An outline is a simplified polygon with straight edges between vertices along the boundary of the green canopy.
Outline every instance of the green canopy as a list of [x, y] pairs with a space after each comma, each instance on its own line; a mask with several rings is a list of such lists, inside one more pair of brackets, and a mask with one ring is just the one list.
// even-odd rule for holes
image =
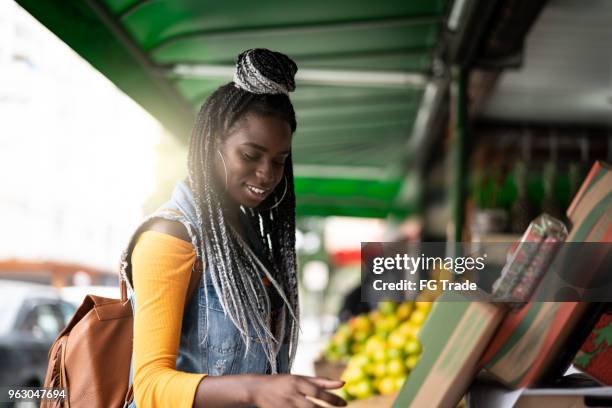
[[403, 216], [414, 210], [414, 203], [400, 198], [404, 189], [408, 143], [432, 63], [432, 54], [440, 36], [448, 0], [334, 0], [287, 1], [273, 0], [251, 1], [167, 0], [17, 0], [21, 5], [180, 138], [187, 141], [196, 111], [207, 96], [218, 86], [231, 80], [234, 58], [245, 49], [255, 47], [270, 48], [290, 55], [298, 63], [297, 91], [292, 95], [298, 118], [298, 129], [294, 138], [294, 153], [298, 215], [342, 215], [384, 217], [391, 213]]

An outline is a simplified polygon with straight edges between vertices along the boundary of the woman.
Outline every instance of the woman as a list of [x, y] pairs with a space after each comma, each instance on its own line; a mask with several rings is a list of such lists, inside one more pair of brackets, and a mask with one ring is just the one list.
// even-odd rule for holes
[[295, 253], [295, 200], [291, 156], [291, 140], [296, 127], [295, 113], [287, 93], [294, 90], [295, 63], [285, 55], [263, 49], [251, 49], [239, 55], [233, 82], [221, 86], [206, 101], [198, 114], [189, 146], [188, 180], [178, 183], [170, 200], [144, 222], [134, 235], [125, 253], [122, 274], [129, 284], [135, 313], [132, 371], [134, 399], [130, 406], [150, 408], [161, 407], [315, 407], [307, 396], [324, 400], [336, 406], [344, 406], [346, 402], [326, 390], [339, 388], [344, 383], [321, 378], [288, 375], [296, 350], [299, 321]]

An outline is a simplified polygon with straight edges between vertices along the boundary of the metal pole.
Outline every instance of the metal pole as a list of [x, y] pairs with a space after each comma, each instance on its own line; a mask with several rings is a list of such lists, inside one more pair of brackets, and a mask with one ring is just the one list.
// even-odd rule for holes
[[467, 95], [468, 77], [466, 68], [453, 68], [452, 91], [451, 97], [454, 113], [453, 117], [452, 152], [452, 172], [451, 176], [452, 184], [452, 212], [454, 232], [453, 230], [453, 238], [454, 242], [458, 243], [462, 241], [462, 232], [464, 224], [465, 200], [466, 196], [467, 176], [467, 143], [469, 139], [468, 120], [468, 102]]

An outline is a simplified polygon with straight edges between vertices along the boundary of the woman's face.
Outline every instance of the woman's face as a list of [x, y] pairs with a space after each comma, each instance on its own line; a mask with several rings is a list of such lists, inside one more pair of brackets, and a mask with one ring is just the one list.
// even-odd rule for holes
[[[249, 208], [256, 207], [268, 196], [283, 179], [285, 161], [290, 154], [292, 137], [290, 125], [282, 119], [272, 116], [263, 116], [248, 112], [237, 124], [221, 145], [219, 149], [223, 157], [227, 171], [227, 178], [226, 195], [235, 202]], [[215, 166], [218, 180], [224, 187], [226, 178], [226, 172], [221, 158], [217, 152]]]

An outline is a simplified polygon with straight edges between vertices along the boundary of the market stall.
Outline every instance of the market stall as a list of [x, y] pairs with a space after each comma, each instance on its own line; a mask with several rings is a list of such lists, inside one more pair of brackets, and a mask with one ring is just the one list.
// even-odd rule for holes
[[[612, 350], [609, 340], [610, 314], [605, 293], [610, 293], [610, 243], [612, 239], [612, 167], [599, 162], [594, 165], [574, 197], [566, 213], [570, 228], [549, 216], [539, 217], [530, 224], [510, 254], [491, 293], [462, 294], [452, 291], [445, 292], [433, 302], [407, 302], [397, 305], [391, 302], [381, 302], [377, 310], [354, 318], [339, 327], [327, 347], [318, 368], [321, 372], [333, 377], [340, 371], [330, 371], [330, 363], [336, 370], [344, 368], [340, 377], [347, 382], [341, 394], [347, 398], [361, 400], [353, 406], [384, 407], [417, 407], [428, 406], [451, 407], [462, 404], [472, 407], [490, 406], [483, 402], [495, 397], [502, 406], [531, 406], [539, 401], [556, 401], [563, 406], [588, 398], [610, 398]], [[582, 250], [602, 255], [593, 262], [574, 262], [571, 266], [578, 275], [588, 277], [573, 286], [575, 298], [564, 298], [568, 291], [555, 290], [555, 297], [550, 298], [550, 288], [558, 279], [558, 264], [555, 260], [575, 251], [562, 245], [582, 244]], [[572, 364], [588, 374], [581, 382], [563, 377]], [[514, 402], [499, 402], [501, 392]], [[566, 282], [555, 289], [570, 289]], [[373, 397], [376, 393], [387, 397]]]

